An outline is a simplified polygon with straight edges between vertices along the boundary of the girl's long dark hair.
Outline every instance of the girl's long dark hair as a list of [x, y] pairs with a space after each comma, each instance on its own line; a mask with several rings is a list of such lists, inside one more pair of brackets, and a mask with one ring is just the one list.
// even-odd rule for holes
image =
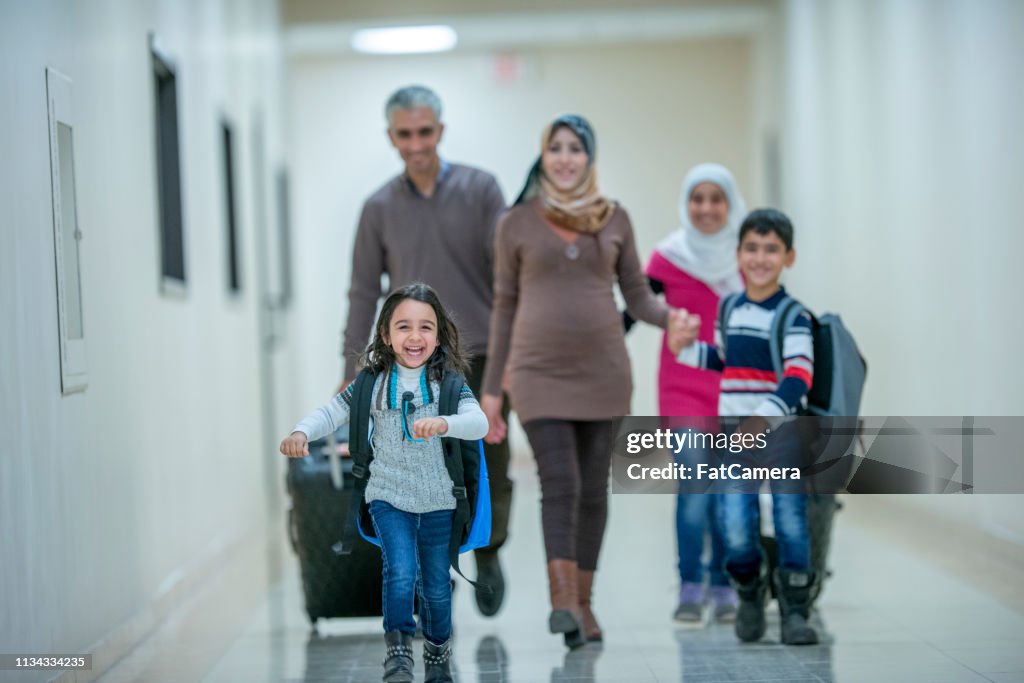
[[468, 358], [462, 347], [457, 328], [434, 290], [424, 283], [413, 283], [391, 293], [385, 300], [376, 324], [372, 340], [360, 358], [360, 364], [375, 374], [389, 371], [396, 358], [393, 350], [387, 340], [390, 323], [395, 310], [404, 300], [411, 299], [430, 305], [433, 309], [437, 318], [437, 347], [427, 362], [426, 369], [429, 379], [440, 382], [445, 371], [455, 371], [467, 375], [469, 371]]

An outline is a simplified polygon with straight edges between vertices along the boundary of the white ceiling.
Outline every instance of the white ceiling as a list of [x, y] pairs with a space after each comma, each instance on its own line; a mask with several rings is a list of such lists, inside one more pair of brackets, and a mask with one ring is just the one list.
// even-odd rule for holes
[[754, 6], [770, 8], [777, 5], [777, 0], [508, 0], [280, 0], [280, 10], [284, 24], [303, 24], [349, 22], [390, 19], [401, 21], [411, 16], [422, 15], [433, 17], [460, 15], [512, 14], [516, 13], [533, 14], [551, 12], [588, 12], [592, 11], [653, 8], [672, 9], [702, 9]]
[[422, 13], [399, 16], [363, 17], [342, 21], [327, 19], [287, 23], [285, 30], [285, 42], [289, 55], [298, 57], [351, 54], [350, 37], [358, 28], [443, 23], [453, 27], [459, 35], [459, 50], [500, 50], [542, 45], [568, 45], [584, 43], [643, 42], [699, 37], [714, 37], [752, 34], [771, 18], [774, 5], [765, 1], [742, 4], [727, 2], [711, 6], [691, 2], [674, 5], [633, 9], [610, 8], [584, 9], [579, 7], [538, 12], [466, 13], [444, 15]]

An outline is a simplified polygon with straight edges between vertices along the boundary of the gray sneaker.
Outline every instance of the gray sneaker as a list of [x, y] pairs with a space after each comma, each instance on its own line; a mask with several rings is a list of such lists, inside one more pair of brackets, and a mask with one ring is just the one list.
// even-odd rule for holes
[[722, 623], [731, 623], [735, 622], [738, 605], [738, 597], [734, 589], [728, 586], [711, 586], [710, 593], [710, 599], [712, 607], [712, 617], [715, 622]]
[[673, 615], [674, 621], [694, 625], [702, 623], [702, 612], [705, 601], [704, 589], [702, 583], [682, 582], [680, 590], [679, 603]]

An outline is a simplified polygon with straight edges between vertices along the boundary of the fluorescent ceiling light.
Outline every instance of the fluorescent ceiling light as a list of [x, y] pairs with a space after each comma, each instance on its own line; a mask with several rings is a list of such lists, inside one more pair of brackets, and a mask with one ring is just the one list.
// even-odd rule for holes
[[418, 26], [363, 29], [355, 32], [351, 40], [352, 48], [359, 52], [378, 54], [403, 54], [447, 51], [453, 49], [457, 43], [457, 35], [452, 27], [444, 25]]

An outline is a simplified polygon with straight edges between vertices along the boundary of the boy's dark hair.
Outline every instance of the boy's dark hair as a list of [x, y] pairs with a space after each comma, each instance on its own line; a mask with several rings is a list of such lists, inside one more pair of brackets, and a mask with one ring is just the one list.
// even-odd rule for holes
[[783, 212], [770, 208], [760, 208], [752, 211], [748, 214], [740, 226], [739, 243], [743, 241], [745, 235], [753, 230], [759, 235], [767, 235], [774, 232], [785, 245], [787, 252], [793, 248], [794, 234], [794, 229], [790, 220]]
[[405, 300], [411, 299], [425, 303], [432, 307], [437, 318], [437, 347], [427, 362], [426, 370], [429, 378], [440, 382], [446, 370], [467, 374], [469, 370], [468, 359], [462, 347], [457, 328], [433, 289], [424, 283], [413, 283], [391, 293], [384, 302], [374, 330], [373, 338], [360, 359], [360, 364], [375, 374], [387, 371], [396, 360], [394, 352], [387, 340], [390, 322], [396, 308]]

